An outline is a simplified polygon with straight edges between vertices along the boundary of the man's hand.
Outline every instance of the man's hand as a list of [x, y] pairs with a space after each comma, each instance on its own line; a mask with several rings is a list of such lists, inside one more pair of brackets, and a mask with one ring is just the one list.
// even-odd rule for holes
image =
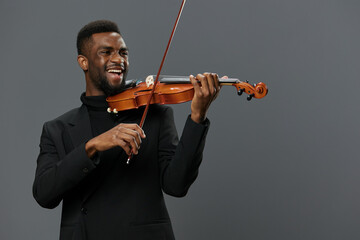
[[145, 134], [141, 128], [136, 124], [120, 124], [102, 134], [90, 140], [86, 143], [85, 148], [87, 154], [89, 158], [92, 158], [96, 152], [103, 151], [119, 146], [124, 149], [127, 155], [134, 154], [138, 154], [138, 150], [140, 147], [141, 142], [141, 138], [146, 138]]
[[[211, 102], [215, 100], [215, 99], [219, 93], [221, 87], [220, 87], [218, 75], [214, 73], [205, 73], [203, 74], [198, 74], [195, 79], [194, 75], [190, 75], [190, 80], [194, 87], [194, 96], [191, 105], [191, 119], [195, 122], [199, 123], [203, 122], [206, 118], [206, 114]], [[200, 81], [200, 83], [197, 82]]]

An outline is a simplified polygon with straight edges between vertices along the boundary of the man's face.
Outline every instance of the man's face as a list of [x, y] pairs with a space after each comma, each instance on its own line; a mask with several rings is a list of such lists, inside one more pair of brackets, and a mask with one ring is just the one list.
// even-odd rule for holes
[[117, 32], [106, 32], [104, 33], [97, 33], [92, 35], [92, 43], [88, 53], [88, 76], [94, 87], [103, 92], [107, 96], [115, 95], [123, 90], [128, 69], [129, 64], [128, 57], [128, 50], [122, 37]]

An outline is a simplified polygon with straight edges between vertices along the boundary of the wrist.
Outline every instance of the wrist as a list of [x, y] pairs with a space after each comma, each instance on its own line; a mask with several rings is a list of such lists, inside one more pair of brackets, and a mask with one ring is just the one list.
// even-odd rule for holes
[[87, 156], [91, 159], [93, 159], [96, 155], [97, 151], [94, 144], [92, 140], [89, 140], [85, 145], [85, 149]]
[[196, 113], [192, 112], [191, 115], [191, 119], [195, 122], [200, 124], [201, 123], [205, 121], [206, 117], [206, 115], [204, 114]]

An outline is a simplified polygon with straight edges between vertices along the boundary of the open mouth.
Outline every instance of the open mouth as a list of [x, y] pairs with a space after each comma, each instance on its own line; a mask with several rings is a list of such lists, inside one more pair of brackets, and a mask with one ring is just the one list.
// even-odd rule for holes
[[107, 72], [112, 73], [119, 75], [123, 73], [123, 70], [121, 69], [108, 69]]

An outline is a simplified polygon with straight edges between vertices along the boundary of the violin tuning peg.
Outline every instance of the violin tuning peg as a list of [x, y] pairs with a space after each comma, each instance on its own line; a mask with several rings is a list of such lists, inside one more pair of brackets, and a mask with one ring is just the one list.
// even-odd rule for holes
[[244, 89], [239, 89], [238, 94], [239, 96], [243, 94], [242, 93], [244, 92]]
[[248, 79], [247, 81], [246, 79], [246, 83], [249, 83]]
[[107, 108], [107, 112], [110, 113], [111, 113], [111, 108], [109, 108], [111, 107]]
[[254, 94], [250, 94], [249, 96], [248, 94], [247, 100], [249, 101], [253, 98]]
[[256, 87], [256, 84], [254, 82], [253, 86]]

